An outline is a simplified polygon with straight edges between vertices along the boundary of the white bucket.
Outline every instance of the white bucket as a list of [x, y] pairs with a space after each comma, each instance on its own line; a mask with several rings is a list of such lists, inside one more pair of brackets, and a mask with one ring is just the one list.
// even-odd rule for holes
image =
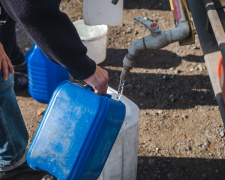
[[123, 1], [125, 0], [119, 0], [117, 4], [116, 5], [112, 3], [112, 0], [83, 0], [83, 15], [85, 23], [85, 24], [92, 25], [97, 25], [104, 24], [112, 26], [118, 26], [122, 24], [123, 14]]
[[76, 28], [81, 39], [83, 43], [87, 48], [88, 49], [87, 54], [88, 56], [96, 62], [96, 64], [98, 64], [104, 61], [106, 57], [106, 53], [107, 39], [108, 28], [107, 25], [103, 25], [91, 26], [85, 25], [84, 21], [83, 20], [79, 20], [74, 22], [73, 23]]

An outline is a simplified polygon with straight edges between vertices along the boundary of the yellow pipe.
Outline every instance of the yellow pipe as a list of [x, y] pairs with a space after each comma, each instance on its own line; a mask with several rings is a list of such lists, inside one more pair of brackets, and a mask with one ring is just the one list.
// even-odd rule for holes
[[170, 6], [172, 11], [174, 11], [173, 3], [172, 0], [168, 0], [170, 1]]

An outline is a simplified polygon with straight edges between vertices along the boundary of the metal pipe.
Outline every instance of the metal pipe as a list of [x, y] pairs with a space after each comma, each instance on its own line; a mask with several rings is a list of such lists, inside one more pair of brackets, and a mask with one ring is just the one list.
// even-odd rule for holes
[[159, 49], [164, 47], [174, 42], [184, 39], [188, 37], [190, 32], [190, 28], [185, 16], [181, 0], [173, 0], [174, 7], [176, 19], [176, 28], [170, 30], [164, 31], [161, 30], [159, 25], [148, 20], [138, 17], [135, 16], [134, 19], [142, 24], [147, 28], [148, 28], [151, 33], [150, 35], [140, 39], [134, 40], [128, 50], [128, 54], [125, 57], [123, 61], [123, 66], [124, 68], [121, 74], [120, 78], [121, 82], [122, 82], [127, 79], [129, 73], [132, 68], [135, 64], [138, 55], [144, 51], [144, 50], [151, 49]]
[[213, 1], [209, 0], [203, 0], [208, 16], [209, 19], [214, 33], [216, 38], [217, 43], [220, 49], [223, 58], [224, 64], [225, 62], [225, 34], [219, 17], [216, 9], [214, 5]]

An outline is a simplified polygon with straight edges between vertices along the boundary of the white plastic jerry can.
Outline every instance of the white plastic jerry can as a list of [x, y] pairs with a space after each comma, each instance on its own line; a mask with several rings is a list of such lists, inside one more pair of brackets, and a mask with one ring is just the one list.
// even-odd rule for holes
[[83, 0], [83, 16], [85, 24], [90, 25], [99, 25], [103, 24], [113, 26], [118, 26], [122, 24], [123, 12], [123, 0], [116, 0], [117, 3], [113, 3], [113, 1], [111, 0]]
[[[136, 180], [137, 169], [138, 151], [139, 129], [139, 109], [136, 104], [135, 104], [130, 100], [124, 96], [122, 96], [120, 100], [125, 104], [126, 108], [126, 114], [124, 122], [115, 142], [113, 147], [108, 158], [100, 176], [97, 180]], [[113, 99], [116, 99], [117, 95], [117, 91], [109, 87], [107, 93], [111, 95]]]

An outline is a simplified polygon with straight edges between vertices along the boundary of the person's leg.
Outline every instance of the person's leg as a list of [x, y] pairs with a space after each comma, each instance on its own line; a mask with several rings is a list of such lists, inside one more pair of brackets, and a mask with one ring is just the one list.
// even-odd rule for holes
[[[3, 171], [8, 168], [6, 167], [12, 165], [17, 161], [18, 161], [23, 157], [28, 141], [28, 133], [23, 119], [18, 105], [17, 103], [15, 94], [13, 89], [14, 79], [13, 75], [9, 72], [8, 80], [4, 81], [2, 77], [2, 73], [0, 70], [0, 138], [0, 171]], [[25, 157], [24, 161], [25, 163], [26, 159]], [[22, 164], [23, 162], [19, 162]]]
[[49, 179], [53, 180], [55, 179], [52, 175], [44, 176], [48, 173], [41, 171], [36, 171], [28, 167], [26, 160], [27, 158], [26, 152], [26, 148], [28, 141], [28, 133], [20, 111], [13, 88], [14, 79], [12, 74], [10, 72], [7, 81], [3, 81], [2, 77], [2, 73], [0, 70], [0, 180], [9, 180], [16, 179], [17, 176], [24, 174], [37, 174], [37, 175], [41, 173], [44, 177], [41, 179]]

